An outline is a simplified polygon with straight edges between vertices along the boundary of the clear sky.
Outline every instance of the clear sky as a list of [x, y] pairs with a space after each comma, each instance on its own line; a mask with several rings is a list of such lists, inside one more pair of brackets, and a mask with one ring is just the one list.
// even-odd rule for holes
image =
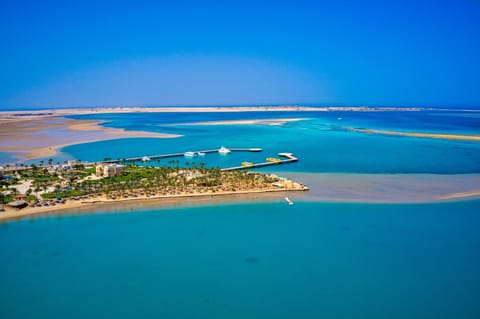
[[297, 104], [336, 105], [480, 107], [480, 1], [340, 1], [199, 1], [87, 1], [43, 1], [0, 0], [0, 107], [131, 106]]

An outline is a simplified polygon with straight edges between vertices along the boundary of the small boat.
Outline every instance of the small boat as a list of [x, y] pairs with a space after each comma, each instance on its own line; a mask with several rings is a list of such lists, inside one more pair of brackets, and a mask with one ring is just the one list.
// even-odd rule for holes
[[204, 156], [207, 154], [203, 152], [198, 152], [197, 155], [200, 156]]
[[241, 162], [242, 166], [246, 167], [251, 166], [253, 166], [253, 163], [249, 162], [242, 162], [242, 164]]
[[223, 146], [221, 146], [221, 147], [218, 151], [221, 155], [225, 155], [230, 153], [231, 151], [227, 148]]
[[281, 162], [281, 160], [277, 158], [268, 157], [267, 159], [266, 157], [266, 161], [276, 163]]
[[285, 201], [290, 205], [293, 205], [295, 203], [288, 198], [289, 197], [285, 197]]
[[190, 151], [189, 152], [185, 152], [184, 155], [186, 157], [194, 157], [195, 155], [195, 153]]
[[147, 162], [151, 160], [150, 157], [146, 156], [145, 155], [142, 159], [143, 162]]

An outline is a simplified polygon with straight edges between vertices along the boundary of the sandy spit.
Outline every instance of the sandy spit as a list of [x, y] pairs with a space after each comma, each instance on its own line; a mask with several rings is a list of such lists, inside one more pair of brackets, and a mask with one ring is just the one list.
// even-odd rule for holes
[[347, 130], [353, 131], [361, 133], [374, 134], [388, 135], [399, 136], [404, 136], [424, 138], [442, 139], [453, 140], [479, 141], [480, 141], [480, 135], [474, 135], [452, 134], [429, 133], [413, 132], [390, 131], [384, 130], [366, 129], [356, 128], [352, 128], [348, 127]]
[[16, 152], [19, 159], [28, 160], [55, 156], [60, 148], [71, 145], [100, 141], [124, 138], [137, 138], [141, 137], [156, 138], [173, 138], [181, 136], [178, 135], [139, 131], [129, 131], [122, 129], [100, 126], [105, 122], [93, 120], [76, 120], [59, 117], [40, 117], [28, 119], [5, 121], [0, 125], [0, 152]]

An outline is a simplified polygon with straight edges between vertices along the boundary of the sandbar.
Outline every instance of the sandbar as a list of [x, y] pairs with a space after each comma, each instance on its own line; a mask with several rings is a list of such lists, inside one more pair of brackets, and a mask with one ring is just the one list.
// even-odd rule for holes
[[179, 135], [139, 131], [132, 131], [116, 128], [111, 128], [100, 125], [105, 122], [94, 120], [76, 120], [59, 117], [39, 117], [41, 118], [17, 119], [10, 121], [4, 121], [0, 126], [0, 152], [15, 152], [17, 158], [24, 160], [28, 160], [51, 157], [55, 156], [60, 148], [71, 145], [99, 141], [110, 140], [124, 138], [137, 138], [141, 137], [156, 138], [172, 138], [179, 137]]
[[346, 127], [347, 130], [353, 131], [361, 133], [374, 134], [388, 135], [399, 136], [404, 136], [424, 138], [440, 139], [453, 140], [458, 140], [473, 141], [480, 142], [480, 135], [473, 135], [455, 134], [435, 133], [413, 132], [392, 131], [388, 130], [365, 129], [361, 128], [356, 128]]
[[205, 125], [209, 126], [212, 125], [265, 125], [269, 126], [282, 125], [291, 122], [295, 122], [299, 121], [308, 120], [308, 118], [272, 118], [270, 119], [260, 119], [238, 120], [232, 120], [214, 121], [196, 122], [181, 124], [182, 125]]
[[480, 174], [455, 174], [451, 175], [435, 174], [370, 174], [348, 173], [312, 173], [282, 172], [282, 176], [295, 180], [301, 181], [310, 187], [310, 191], [295, 195], [304, 200], [336, 202], [397, 203], [411, 203], [432, 202], [473, 198], [480, 198]]
[[282, 172], [282, 176], [299, 181], [308, 185], [310, 190], [306, 192], [299, 189], [277, 189], [193, 194], [165, 195], [146, 197], [147, 196], [123, 199], [109, 199], [102, 197], [76, 201], [68, 199], [66, 204], [44, 207], [29, 207], [19, 210], [10, 210], [0, 213], [0, 221], [4, 221], [32, 216], [44, 217], [54, 214], [66, 214], [106, 212], [119, 213], [133, 211], [145, 208], [156, 210], [166, 208], [205, 205], [229, 204], [234, 203], [283, 202], [286, 195], [296, 203], [305, 202], [379, 203], [427, 203], [453, 201], [480, 198], [480, 174], [465, 174], [451, 175], [429, 174], [368, 174], [346, 173], [314, 173]]

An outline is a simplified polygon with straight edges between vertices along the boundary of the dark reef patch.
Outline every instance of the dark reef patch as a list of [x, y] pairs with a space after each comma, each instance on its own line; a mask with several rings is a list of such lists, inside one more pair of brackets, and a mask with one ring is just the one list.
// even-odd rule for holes
[[259, 258], [253, 257], [249, 257], [245, 259], [245, 262], [249, 264], [257, 264], [260, 260]]

